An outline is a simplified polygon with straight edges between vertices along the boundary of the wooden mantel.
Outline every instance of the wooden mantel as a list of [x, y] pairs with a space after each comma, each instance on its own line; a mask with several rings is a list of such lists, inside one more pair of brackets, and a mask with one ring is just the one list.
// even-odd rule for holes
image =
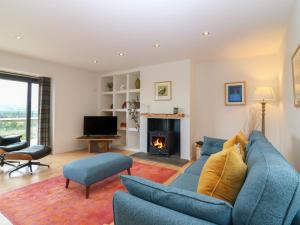
[[169, 114], [153, 113], [141, 113], [142, 116], [150, 118], [164, 118], [175, 119], [179, 119], [184, 118], [184, 114], [183, 113], [173, 114]]

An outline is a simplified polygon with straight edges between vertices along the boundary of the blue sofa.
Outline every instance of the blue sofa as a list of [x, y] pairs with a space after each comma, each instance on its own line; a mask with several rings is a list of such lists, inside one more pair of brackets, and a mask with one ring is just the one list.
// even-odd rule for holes
[[204, 164], [211, 154], [220, 151], [225, 140], [210, 138], [205, 138], [200, 159], [194, 163], [169, 186], [158, 184], [141, 178], [124, 176], [122, 178], [123, 183], [128, 190], [128, 194], [120, 191], [115, 193], [113, 201], [114, 215], [115, 225], [210, 225], [214, 224], [227, 225], [300, 225], [300, 198], [299, 175], [289, 163], [284, 158], [260, 132], [254, 130], [249, 138], [249, 143], [247, 147], [246, 163], [248, 167], [247, 175], [243, 186], [233, 206], [224, 201], [200, 194], [196, 192], [199, 176]]

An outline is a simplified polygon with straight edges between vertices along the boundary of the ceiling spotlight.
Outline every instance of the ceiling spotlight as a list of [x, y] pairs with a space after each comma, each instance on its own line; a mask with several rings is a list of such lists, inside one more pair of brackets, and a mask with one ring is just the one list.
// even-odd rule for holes
[[202, 35], [205, 36], [209, 36], [210, 34], [210, 32], [209, 31], [206, 31], [202, 32]]
[[121, 52], [117, 55], [122, 56], [126, 55], [122, 52]]
[[93, 63], [97, 64], [98, 62], [98, 60], [93, 60]]
[[19, 40], [23, 39], [23, 37], [19, 35], [15, 37], [17, 38], [15, 39]]
[[153, 46], [156, 48], [159, 48], [160, 46], [161, 45], [157, 43]]

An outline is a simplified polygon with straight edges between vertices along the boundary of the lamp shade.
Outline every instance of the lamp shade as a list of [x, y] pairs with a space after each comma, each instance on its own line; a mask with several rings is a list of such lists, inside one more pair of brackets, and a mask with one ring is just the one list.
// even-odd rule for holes
[[268, 101], [274, 101], [275, 99], [275, 95], [272, 87], [258, 87], [255, 89], [254, 96], [254, 100], [259, 101], [265, 102]]

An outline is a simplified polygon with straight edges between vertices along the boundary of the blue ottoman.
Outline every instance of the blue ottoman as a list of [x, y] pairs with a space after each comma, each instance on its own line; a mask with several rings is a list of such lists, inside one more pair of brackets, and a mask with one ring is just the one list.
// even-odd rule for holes
[[129, 157], [121, 154], [115, 153], [104, 153], [99, 155], [88, 157], [78, 160], [72, 162], [64, 166], [63, 170], [63, 174], [66, 179], [66, 188], [68, 188], [70, 180], [80, 183], [86, 187], [86, 199], [89, 195], [90, 186], [95, 183], [120, 172], [127, 169], [129, 175], [131, 175], [130, 169], [132, 166], [132, 159]]

